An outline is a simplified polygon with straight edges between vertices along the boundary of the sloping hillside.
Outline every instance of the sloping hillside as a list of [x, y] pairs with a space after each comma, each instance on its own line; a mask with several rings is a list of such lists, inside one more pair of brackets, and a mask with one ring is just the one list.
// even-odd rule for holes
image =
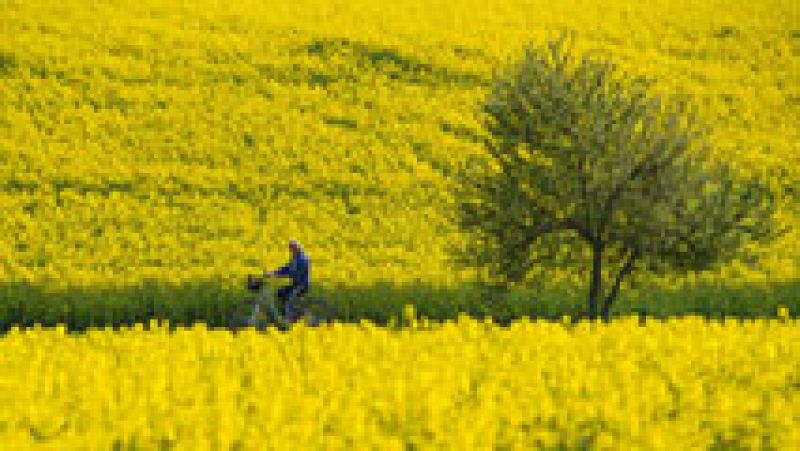
[[[384, 280], [455, 284], [470, 274], [455, 274], [447, 262], [446, 245], [460, 240], [446, 216], [452, 172], [483, 150], [476, 142], [478, 106], [497, 67], [518, 54], [528, 39], [540, 40], [562, 27], [577, 31], [578, 48], [607, 54], [632, 74], [657, 78], [660, 92], [693, 94], [705, 117], [714, 123], [719, 157], [739, 162], [743, 171], [768, 177], [785, 197], [784, 222], [798, 225], [796, 185], [800, 184], [800, 108], [798, 8], [790, 1], [673, 1], [541, 2], [516, 0], [489, 7], [481, 0], [409, 0], [393, 6], [367, 1], [228, 2], [197, 0], [184, 5], [148, 0], [132, 2], [5, 0], [0, 10], [0, 256], [0, 279], [79, 285], [134, 283], [146, 277], [177, 281], [223, 274], [240, 275], [283, 262], [287, 238], [298, 238], [313, 256], [317, 280], [355, 284]], [[797, 231], [765, 253], [761, 265], [752, 270], [735, 265], [720, 270], [726, 278], [741, 274], [752, 280], [797, 280], [800, 270]]]

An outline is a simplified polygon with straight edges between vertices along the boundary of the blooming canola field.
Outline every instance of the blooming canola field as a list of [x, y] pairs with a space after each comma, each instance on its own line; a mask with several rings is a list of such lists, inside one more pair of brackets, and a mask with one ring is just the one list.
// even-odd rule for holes
[[[299, 238], [314, 258], [314, 280], [359, 285], [382, 281], [401, 283], [416, 280], [453, 287], [472, 275], [451, 265], [446, 247], [462, 241], [449, 217], [455, 200], [451, 194], [455, 171], [482, 155], [478, 109], [491, 84], [493, 70], [519, 57], [525, 43], [540, 42], [563, 29], [576, 31], [576, 49], [612, 59], [631, 75], [653, 78], [659, 93], [692, 96], [704, 119], [714, 127], [714, 151], [749, 175], [769, 179], [783, 206], [779, 218], [784, 225], [797, 225], [798, 147], [798, 12], [793, 2], [589, 1], [405, 1], [390, 5], [368, 1], [223, 2], [219, 1], [165, 2], [3, 0], [0, 10], [0, 199], [0, 281], [64, 287], [134, 285], [147, 278], [175, 282], [221, 276], [239, 282], [244, 274], [282, 262], [288, 238]], [[733, 262], [705, 275], [710, 280], [731, 279], [764, 282], [798, 279], [797, 228], [783, 240], [764, 250], [756, 265]]]
[[413, 323], [396, 331], [366, 322], [313, 329], [298, 327], [286, 333], [245, 331], [237, 335], [199, 325], [170, 332], [155, 324], [147, 331], [140, 326], [119, 331], [95, 330], [74, 337], [58, 329], [14, 330], [0, 341], [0, 443], [14, 443], [14, 449], [384, 449], [625, 449], [798, 449], [800, 442], [800, 330], [796, 319], [708, 322], [700, 318], [669, 319], [639, 326], [635, 317], [609, 324], [583, 322], [578, 324], [518, 321], [508, 328], [464, 317], [442, 324]]
[[[623, 316], [608, 324], [518, 320], [506, 327], [466, 317], [440, 324], [406, 317], [407, 328], [380, 327], [368, 321], [235, 334], [199, 323], [102, 328], [152, 312], [173, 318], [224, 318], [216, 293], [241, 294], [244, 275], [285, 263], [287, 240], [297, 238], [311, 255], [313, 284], [349, 287], [377, 309], [416, 300], [386, 298], [369, 284], [421, 282], [439, 287], [463, 287], [475, 274], [453, 266], [447, 249], [464, 243], [453, 222], [455, 174], [483, 156], [479, 110], [496, 70], [518, 58], [529, 41], [541, 43], [561, 30], [574, 30], [576, 50], [610, 58], [631, 76], [651, 78], [659, 94], [689, 96], [712, 129], [715, 157], [734, 163], [741, 176], [767, 179], [780, 205], [778, 222], [795, 228], [777, 243], [758, 249], [758, 261], [735, 261], [703, 273], [651, 279], [669, 288], [679, 280], [763, 284], [800, 281], [800, 114], [800, 23], [796, 1], [586, 0], [407, 0], [392, 3], [363, 0], [222, 1], [0, 0], [0, 328], [34, 319], [90, 326], [81, 334], [58, 327], [10, 327], [0, 338], [0, 448], [39, 449], [800, 449], [800, 328], [785, 309], [777, 317], [715, 322], [693, 317], [639, 323]], [[585, 283], [581, 270], [559, 269], [547, 283]], [[143, 295], [114, 298], [115, 289], [144, 286]], [[161, 284], [190, 284], [182, 299]], [[454, 311], [443, 301], [432, 310]]]

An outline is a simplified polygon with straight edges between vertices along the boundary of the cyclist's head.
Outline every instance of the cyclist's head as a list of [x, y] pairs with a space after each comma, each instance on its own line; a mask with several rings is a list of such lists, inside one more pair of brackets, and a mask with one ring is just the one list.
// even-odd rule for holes
[[301, 248], [299, 243], [295, 240], [290, 240], [289, 243], [289, 248], [292, 253], [293, 254], [297, 254], [301, 252]]

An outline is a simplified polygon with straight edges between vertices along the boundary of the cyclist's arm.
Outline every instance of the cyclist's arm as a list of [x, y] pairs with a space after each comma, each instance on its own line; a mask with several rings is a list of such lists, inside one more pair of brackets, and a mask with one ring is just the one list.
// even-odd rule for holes
[[276, 276], [291, 276], [290, 268], [290, 264], [288, 264], [274, 271], [267, 271], [264, 273], [265, 277]]

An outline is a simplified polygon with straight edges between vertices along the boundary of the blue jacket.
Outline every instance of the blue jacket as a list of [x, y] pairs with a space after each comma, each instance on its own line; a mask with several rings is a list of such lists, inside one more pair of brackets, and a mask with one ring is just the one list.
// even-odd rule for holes
[[292, 278], [292, 285], [299, 286], [309, 287], [310, 281], [310, 261], [305, 252], [301, 251], [297, 256], [293, 257], [291, 261], [279, 269], [274, 273], [277, 275], [288, 276]]

